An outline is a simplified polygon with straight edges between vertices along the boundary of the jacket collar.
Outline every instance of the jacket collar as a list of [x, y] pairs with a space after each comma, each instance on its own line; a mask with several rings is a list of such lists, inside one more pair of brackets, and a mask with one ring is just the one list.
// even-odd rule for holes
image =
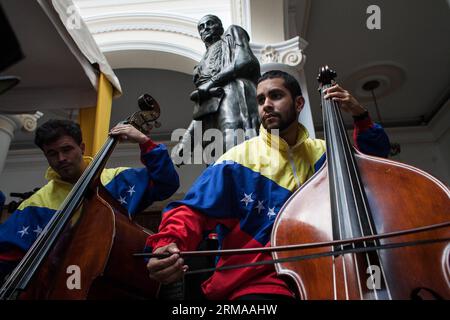
[[[46, 172], [45, 174], [45, 178], [48, 182], [49, 181], [53, 180], [60, 183], [70, 184], [70, 183], [63, 180], [61, 178], [57, 172], [50, 167], [49, 167]], [[86, 166], [90, 164], [92, 162], [93, 158], [88, 156], [83, 156], [83, 160], [86, 165]]]
[[309, 134], [307, 130], [302, 124], [298, 123], [298, 133], [296, 142], [294, 146], [290, 147], [286, 141], [282, 138], [277, 135], [272, 134], [267, 131], [261, 124], [260, 128], [259, 135], [264, 142], [269, 146], [273, 148], [277, 148], [281, 151], [287, 151], [290, 149], [294, 149], [301, 145], [309, 136]]

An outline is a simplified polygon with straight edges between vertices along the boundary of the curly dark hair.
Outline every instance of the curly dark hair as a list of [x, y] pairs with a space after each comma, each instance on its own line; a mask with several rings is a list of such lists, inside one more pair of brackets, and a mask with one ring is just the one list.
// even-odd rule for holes
[[46, 122], [36, 129], [34, 142], [39, 148], [43, 149], [43, 146], [51, 143], [55, 141], [64, 135], [72, 137], [77, 144], [81, 146], [82, 140], [82, 135], [80, 125], [72, 121], [68, 120], [63, 120], [51, 119]]
[[283, 71], [279, 70], [271, 70], [266, 72], [258, 79], [257, 84], [258, 84], [263, 81], [268, 79], [281, 78], [284, 80], [284, 85], [289, 91], [293, 99], [294, 99], [299, 96], [302, 96], [302, 92], [299, 84], [297, 80], [291, 75]]

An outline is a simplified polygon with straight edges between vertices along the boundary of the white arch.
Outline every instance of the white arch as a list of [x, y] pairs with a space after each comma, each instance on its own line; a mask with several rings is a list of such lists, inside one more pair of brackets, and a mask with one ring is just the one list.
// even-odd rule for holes
[[[196, 19], [165, 12], [123, 12], [119, 13], [109, 13], [87, 17], [85, 19], [99, 46], [107, 58], [110, 65], [114, 68], [150, 68], [176, 71], [191, 75], [194, 67], [201, 59], [205, 51], [205, 47], [198, 34]], [[302, 88], [306, 102], [305, 107], [301, 114], [300, 120], [307, 128], [311, 136], [315, 137], [303, 67], [305, 62], [305, 57], [302, 50], [309, 44], [303, 39], [296, 37], [279, 43], [271, 44], [261, 44], [251, 43], [251, 48], [260, 62], [262, 71], [272, 68], [283, 69], [296, 77]]]
[[203, 55], [187, 47], [182, 47], [173, 43], [159, 42], [150, 42], [144, 41], [126, 41], [110, 42], [103, 45], [102, 50], [111, 66], [116, 69], [125, 68], [149, 68], [176, 71], [191, 75], [195, 66], [200, 60]]
[[194, 66], [199, 62], [205, 50], [204, 45], [198, 35], [197, 26], [197, 21], [194, 19], [169, 13], [141, 12], [129, 12], [127, 13], [110, 13], [92, 16], [85, 19], [100, 48], [108, 59], [113, 68], [121, 68], [144, 67], [171, 70], [191, 74]]

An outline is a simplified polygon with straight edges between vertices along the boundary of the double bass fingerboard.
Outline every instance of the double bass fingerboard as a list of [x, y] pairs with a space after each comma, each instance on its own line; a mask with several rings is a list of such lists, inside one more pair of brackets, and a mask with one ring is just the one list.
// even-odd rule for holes
[[[324, 90], [332, 86], [332, 81], [337, 74], [326, 67], [321, 70], [318, 79], [321, 84], [321, 98], [326, 146], [326, 154], [328, 165], [328, 173], [330, 190], [333, 236], [334, 240], [349, 239], [377, 234], [368, 202], [361, 180], [354, 154], [353, 148], [348, 138], [338, 103], [329, 99], [324, 99]], [[358, 275], [360, 284], [358, 289], [362, 298], [377, 299], [390, 299], [388, 285], [384, 276], [382, 262], [377, 251], [353, 254], [353, 265], [356, 270], [346, 270]], [[381, 288], [376, 290], [369, 290], [366, 285], [368, 268], [375, 266], [381, 269]], [[358, 245], [350, 244], [353, 248], [379, 245], [378, 241], [368, 241]], [[344, 246], [335, 246], [336, 258], [341, 250], [348, 249]], [[344, 267], [344, 278], [346, 272]]]

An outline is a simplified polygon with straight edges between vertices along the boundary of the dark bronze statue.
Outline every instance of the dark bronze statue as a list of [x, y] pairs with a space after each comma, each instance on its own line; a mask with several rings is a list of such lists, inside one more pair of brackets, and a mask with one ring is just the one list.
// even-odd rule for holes
[[[214, 128], [219, 129], [223, 135], [223, 152], [242, 141], [238, 141], [239, 137], [236, 133], [236, 128], [245, 131], [245, 137], [249, 138], [257, 135], [259, 127], [258, 109], [256, 101], [256, 82], [260, 74], [260, 64], [252, 52], [249, 45], [249, 36], [243, 28], [233, 25], [224, 32], [221, 20], [213, 15], [205, 15], [198, 23], [198, 31], [206, 47], [206, 52], [198, 65], [194, 68], [193, 80], [197, 89], [191, 93], [190, 98], [195, 103], [193, 119], [187, 131], [175, 148], [172, 154], [181, 155], [188, 150], [193, 150], [194, 144], [194, 129], [201, 130], [202, 136], [206, 130]], [[203, 142], [203, 148], [209, 143]]]

